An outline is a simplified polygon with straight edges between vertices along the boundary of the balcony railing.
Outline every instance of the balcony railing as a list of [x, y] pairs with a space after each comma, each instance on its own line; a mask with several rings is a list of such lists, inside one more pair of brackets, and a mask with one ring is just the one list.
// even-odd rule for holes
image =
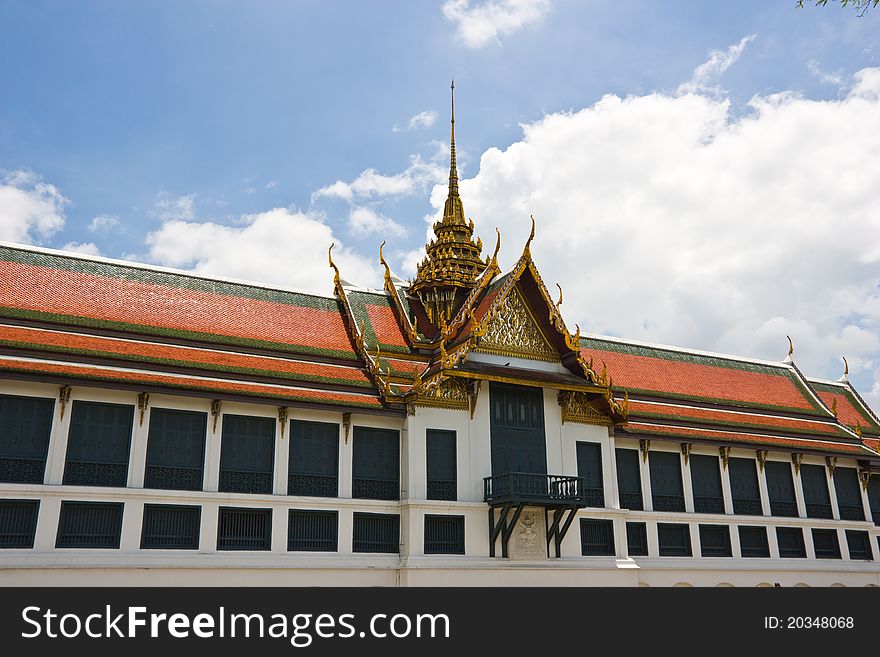
[[484, 478], [484, 501], [493, 504], [512, 502], [533, 502], [541, 504], [547, 504], [584, 507], [588, 504], [590, 497], [583, 478], [574, 476], [550, 475], [513, 472]]

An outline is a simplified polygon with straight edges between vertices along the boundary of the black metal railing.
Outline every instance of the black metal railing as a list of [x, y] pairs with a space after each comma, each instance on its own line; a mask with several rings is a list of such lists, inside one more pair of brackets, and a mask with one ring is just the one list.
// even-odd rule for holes
[[840, 517], [842, 520], [863, 521], [865, 520], [864, 508], [860, 505], [849, 505], [839, 504]]
[[771, 500], [770, 503], [771, 515], [779, 517], [798, 517], [798, 511], [796, 502], [790, 501], [775, 501]]
[[549, 503], [559, 503], [586, 506], [591, 500], [582, 477], [514, 472], [484, 478], [484, 501], [491, 503], [514, 501], [531, 501]]
[[724, 507], [724, 502], [723, 497], [705, 496], [698, 496], [694, 495], [694, 511], [697, 513], [707, 513], [722, 514], [725, 512]]

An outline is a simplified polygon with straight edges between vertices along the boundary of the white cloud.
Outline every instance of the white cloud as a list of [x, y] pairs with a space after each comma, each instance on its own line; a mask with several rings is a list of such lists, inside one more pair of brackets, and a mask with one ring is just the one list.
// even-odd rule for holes
[[748, 44], [754, 40], [757, 35], [751, 35], [741, 39], [738, 43], [730, 46], [726, 52], [713, 49], [709, 51], [707, 60], [694, 70], [691, 80], [681, 84], [678, 88], [678, 94], [695, 93], [720, 93], [721, 89], [716, 84], [719, 77], [739, 59]]
[[39, 243], [57, 232], [63, 227], [65, 220], [64, 208], [70, 203], [54, 185], [43, 182], [39, 176], [30, 171], [14, 170], [12, 171], [0, 171], [0, 240], [22, 243]]
[[312, 193], [312, 201], [325, 197], [338, 198], [351, 202], [356, 199], [413, 194], [427, 189], [430, 184], [442, 180], [445, 175], [444, 169], [434, 162], [424, 162], [419, 155], [413, 155], [405, 172], [392, 175], [384, 175], [371, 168], [364, 171], [352, 182], [337, 181]]
[[352, 234], [361, 237], [372, 235], [379, 235], [385, 237], [402, 237], [406, 235], [406, 229], [392, 219], [379, 213], [368, 207], [358, 206], [351, 209], [348, 220], [348, 226]]
[[824, 83], [833, 85], [839, 88], [845, 86], [845, 81], [843, 75], [828, 73], [821, 69], [817, 61], [814, 59], [809, 61], [807, 65], [810, 73]]
[[89, 232], [104, 232], [112, 230], [120, 225], [120, 221], [118, 217], [114, 215], [101, 214], [93, 218], [88, 227]]
[[168, 220], [147, 236], [148, 260], [161, 265], [190, 269], [199, 274], [230, 277], [295, 288], [319, 294], [332, 293], [332, 275], [327, 262], [327, 247], [335, 241], [334, 259], [346, 279], [365, 285], [380, 285], [380, 274], [372, 258], [364, 258], [341, 244], [330, 228], [317, 217], [283, 208], [275, 208], [262, 213], [243, 216], [238, 225], [229, 226], [207, 221]]
[[[876, 186], [876, 165], [880, 152], [880, 131], [866, 127], [880, 124], [880, 68], [859, 71], [850, 94], [837, 100], [811, 100], [790, 93], [755, 97], [744, 117], [732, 114], [729, 101], [704, 92], [681, 95], [656, 93], [622, 99], [611, 95], [578, 112], [552, 114], [524, 127], [524, 137], [503, 151], [493, 147], [482, 155], [478, 176], [461, 182], [461, 195], [484, 241], [498, 224], [502, 231], [502, 264], [510, 266], [522, 249], [533, 212], [539, 222], [532, 252], [548, 286], [560, 281], [565, 289], [564, 313], [572, 329], [577, 321], [584, 330], [782, 361], [787, 350], [786, 333], [795, 337], [795, 361], [809, 374], [838, 378], [842, 353], [859, 365], [861, 388], [875, 387], [871, 400], [880, 408], [880, 199]], [[430, 197], [438, 213], [447, 191], [439, 184]]]
[[415, 129], [428, 128], [434, 125], [438, 118], [438, 113], [433, 110], [429, 110], [418, 113], [409, 119], [408, 124], [409, 129]]
[[550, 0], [488, 0], [472, 6], [470, 0], [447, 0], [442, 7], [444, 16], [457, 25], [457, 35], [467, 47], [479, 48], [493, 41], [498, 42], [500, 36], [515, 32], [527, 25], [539, 22], [550, 9]]
[[61, 250], [92, 256], [101, 256], [99, 247], [95, 244], [91, 242], [80, 243], [71, 241], [61, 247]]
[[175, 220], [188, 221], [193, 219], [195, 215], [194, 203], [195, 203], [196, 194], [185, 195], [181, 196], [174, 196], [166, 191], [161, 191], [157, 196], [154, 210], [151, 214], [162, 221], [168, 221]]
[[267, 189], [274, 189], [278, 188], [279, 184], [280, 183], [276, 180], [271, 180], [266, 183], [266, 184], [264, 188]]

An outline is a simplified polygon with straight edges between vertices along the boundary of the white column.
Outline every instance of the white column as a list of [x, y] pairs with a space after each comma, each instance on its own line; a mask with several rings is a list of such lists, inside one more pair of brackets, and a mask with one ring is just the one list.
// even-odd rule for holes
[[771, 525], [766, 528], [768, 539], [769, 550], [771, 558], [776, 559], [780, 558], [778, 542], [776, 532], [776, 525]]
[[724, 512], [728, 515], [734, 515], [733, 506], [732, 491], [730, 482], [729, 469], [724, 466], [720, 458], [718, 458], [719, 466], [721, 469], [721, 482], [724, 501]]
[[206, 457], [204, 479], [204, 490], [214, 492], [219, 491], [219, 472], [221, 452], [223, 420], [223, 413], [217, 419], [216, 430], [212, 431], [214, 424], [214, 417], [210, 414], [210, 407], [208, 410], [206, 438]]
[[288, 550], [288, 537], [289, 515], [288, 509], [285, 507], [273, 506], [272, 511], [271, 552], [285, 554]]
[[806, 509], [806, 505], [803, 490], [802, 480], [799, 472], [795, 471], [794, 465], [792, 464], [792, 470], [793, 480], [798, 511], [798, 516], [801, 518], [807, 518]]
[[842, 560], [850, 560], [849, 549], [848, 543], [845, 532], [844, 528], [836, 528], [836, 530], [838, 541], [841, 557]]
[[802, 528], [806, 554], [808, 559], [816, 559], [815, 549], [813, 539], [811, 528], [807, 527]]
[[[650, 456], [648, 453], [648, 458], [645, 460], [640, 448], [638, 451], [638, 460], [639, 464], [643, 498], [644, 509], [647, 511], [653, 511], [653, 504], [650, 477]], [[655, 549], [656, 547], [656, 535], [655, 537]]]
[[646, 521], [646, 529], [648, 552], [648, 556], [655, 557], [659, 556], [659, 548], [657, 524], [657, 521]]
[[682, 475], [683, 490], [685, 505], [685, 511], [689, 513], [694, 513], [694, 509], [693, 490], [690, 469], [690, 457], [685, 465], [685, 460], [683, 455], [680, 455], [681, 477]]
[[615, 551], [618, 559], [625, 559], [629, 557], [628, 552], [628, 544], [626, 530], [626, 518], [619, 516], [613, 519], [613, 528], [615, 540]]
[[123, 552], [134, 552], [140, 548], [141, 531], [143, 522], [144, 506], [144, 501], [128, 499], [124, 502], [123, 513], [123, 518], [120, 542], [120, 550]]
[[352, 554], [353, 524], [353, 512], [349, 509], [340, 509], [338, 515], [338, 554]]
[[762, 510], [762, 515], [767, 516], [771, 515], [770, 509], [769, 496], [765, 473], [765, 467], [764, 469], [758, 461], [756, 463], [758, 478], [759, 492]]
[[734, 559], [742, 559], [741, 544], [739, 537], [738, 525], [731, 525], [729, 529], [731, 544], [731, 551]]
[[692, 523], [688, 523], [688, 527], [691, 541], [691, 552], [693, 557], [698, 558], [702, 556], [701, 544], [699, 534], [699, 524], [694, 522]]
[[129, 488], [143, 488], [145, 474], [146, 458], [151, 411], [149, 405], [144, 413], [143, 424], [140, 420], [140, 411], [135, 405], [134, 418], [134, 424], [131, 448], [130, 453], [130, 463], [128, 481]]
[[37, 552], [52, 550], [55, 548], [58, 524], [60, 515], [61, 500], [57, 498], [52, 497], [42, 499], [39, 506], [38, 519], [35, 536], [34, 548]]
[[609, 432], [609, 439], [602, 447], [603, 489], [605, 508], [619, 508], [619, 498], [617, 494], [617, 481], [615, 444], [614, 439]]
[[840, 514], [835, 485], [834, 484], [833, 476], [831, 476], [830, 469], [826, 466], [824, 469], [826, 478], [827, 486], [833, 517], [836, 521], [840, 519]]
[[65, 464], [69, 430], [73, 404], [77, 389], [72, 389], [69, 400], [64, 407], [63, 418], [61, 416], [61, 406], [58, 394], [58, 388], [56, 388], [55, 409], [44, 476], [44, 483], [52, 485], [62, 485]]
[[206, 502], [201, 505], [201, 517], [200, 530], [199, 553], [213, 553], [217, 551], [218, 521], [219, 508], [220, 504], [213, 502]]
[[[352, 490], [352, 459], [353, 427], [349, 428], [348, 436], [346, 437], [345, 427], [340, 423], [339, 438], [339, 470], [338, 493], [341, 498], [351, 498]], [[342, 516], [340, 513], [340, 524], [342, 521]]]
[[286, 419], [283, 425], [279, 420], [275, 422], [276, 427], [275, 448], [275, 457], [273, 481], [273, 491], [275, 495], [287, 495], [290, 445], [291, 441], [290, 420]]

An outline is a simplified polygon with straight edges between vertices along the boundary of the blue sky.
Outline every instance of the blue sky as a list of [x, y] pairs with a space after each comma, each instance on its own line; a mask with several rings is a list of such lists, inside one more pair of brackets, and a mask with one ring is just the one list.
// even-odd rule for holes
[[[56, 2], [0, 0], [0, 169], [8, 189], [42, 202], [44, 227], [0, 205], [0, 223], [24, 222], [11, 238], [56, 248], [64, 247], [307, 288], [323, 285], [324, 269], [304, 278], [290, 269], [324, 266], [324, 238], [340, 241], [353, 277], [368, 285], [378, 243], [387, 238], [393, 266], [406, 278], [425, 240], [426, 216], [436, 212], [446, 155], [450, 77], [456, 80], [457, 135], [465, 205], [487, 243], [498, 224], [515, 244], [524, 235], [523, 220], [533, 210], [559, 232], [584, 231], [620, 249], [617, 228], [638, 232], [646, 214], [598, 234], [643, 191], [615, 187], [627, 168], [615, 180], [573, 179], [568, 187], [551, 185], [570, 169], [561, 170], [519, 204], [492, 193], [520, 175], [517, 191], [559, 165], [554, 159], [537, 172], [516, 156], [521, 152], [545, 153], [552, 125], [580, 126], [571, 153], [550, 152], [585, 166], [612, 157], [642, 161], [640, 143], [649, 151], [668, 137], [668, 126], [633, 130], [640, 142], [629, 142], [610, 111], [598, 111], [606, 94], [639, 102], [634, 124], [666, 116], [653, 99], [669, 100], [671, 113], [694, 111], [693, 126], [727, 112], [703, 139], [738, 136], [747, 118], [761, 113], [750, 100], [782, 94], [811, 102], [784, 105], [790, 113], [820, 111], [828, 125], [857, 84], [857, 71], [880, 68], [879, 16], [831, 7], [796, 9], [794, 0], [697, 1], [453, 0], [446, 2]], [[691, 266], [686, 284], [653, 270], [640, 280], [603, 270], [636, 296], [653, 279], [669, 303], [639, 312], [591, 292], [567, 294], [569, 313], [593, 318], [592, 329], [638, 338], [782, 359], [785, 333], [801, 329], [813, 374], [836, 377], [840, 352], [851, 344], [858, 385], [880, 401], [880, 347], [876, 255], [855, 249], [842, 256], [869, 264], [845, 274], [837, 286], [862, 289], [856, 301], [817, 321], [814, 304], [835, 305], [791, 282], [789, 305], [743, 303], [735, 317], [713, 309], [684, 321], [696, 303], [707, 308], [744, 290], [773, 288], [778, 278], [734, 234], [729, 247], [743, 253], [754, 280]], [[241, 230], [275, 208], [277, 225], [296, 227], [290, 240], [257, 241], [212, 261], [206, 241], [255, 237]], [[585, 253], [551, 249], [548, 235], [545, 259], [569, 290], [579, 286]], [[851, 207], [843, 200], [815, 222], [846, 220], [865, 231], [871, 206]], [[816, 159], [803, 171], [821, 170], [825, 157], [818, 150], [767, 160], [767, 169], [790, 167], [786, 157]], [[333, 184], [353, 185], [371, 170], [380, 180], [364, 192], [326, 193]], [[714, 50], [726, 63], [690, 89], [692, 104], [683, 97]], [[554, 196], [579, 197], [580, 185], [608, 191], [563, 208]], [[703, 241], [684, 246], [680, 260], [699, 262]], [[876, 156], [873, 143], [859, 146], [852, 166]], [[704, 278], [711, 301], [688, 297]], [[806, 260], [825, 257], [810, 250], [823, 240], [797, 247]], [[810, 212], [816, 203], [773, 210], [791, 214]], [[278, 269], [260, 269], [266, 247]], [[660, 194], [644, 207], [665, 206], [670, 196]], [[691, 198], [689, 207], [707, 207], [708, 196]], [[673, 241], [657, 250], [677, 248], [673, 230], [659, 231]], [[775, 196], [755, 182], [755, 199]], [[705, 234], [711, 244], [730, 222]], [[758, 145], [779, 132], [771, 126]], [[522, 125], [535, 127], [531, 142]], [[553, 267], [563, 256], [570, 268]], [[232, 260], [251, 258], [251, 267]]]

